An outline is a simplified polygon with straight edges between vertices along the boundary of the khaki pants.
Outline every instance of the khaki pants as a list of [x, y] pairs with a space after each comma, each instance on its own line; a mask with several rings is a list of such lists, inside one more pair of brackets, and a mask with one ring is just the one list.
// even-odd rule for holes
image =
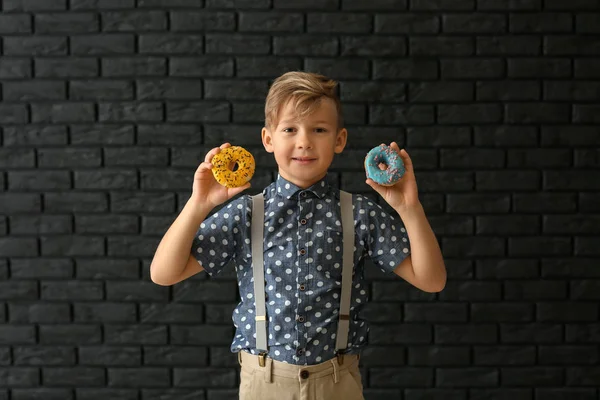
[[319, 364], [307, 366], [288, 364], [267, 358], [264, 368], [259, 365], [259, 357], [241, 350], [238, 354], [238, 361], [241, 367], [240, 376], [241, 381], [239, 395], [239, 400], [365, 400], [362, 393], [363, 389], [359, 367], [359, 355], [345, 355], [342, 364], [338, 364], [337, 357]]

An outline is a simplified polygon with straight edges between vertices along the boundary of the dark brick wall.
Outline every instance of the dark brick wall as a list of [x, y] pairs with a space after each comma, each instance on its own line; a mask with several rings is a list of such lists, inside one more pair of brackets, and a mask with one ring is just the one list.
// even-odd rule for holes
[[407, 148], [415, 164], [421, 199], [441, 243], [450, 277], [445, 291], [434, 296], [370, 267], [372, 302], [364, 314], [372, 320], [371, 344], [362, 361], [366, 399], [445, 400], [481, 399], [540, 400], [599, 398], [600, 202], [600, 4], [594, 0], [3, 0], [0, 18], [1, 49], [0, 160], [0, 400], [97, 400], [237, 399], [238, 367], [228, 349], [233, 333], [230, 315], [238, 296], [233, 273], [211, 280], [203, 274], [168, 289], [151, 283], [147, 271], [158, 242], [190, 194], [193, 172], [208, 149], [226, 140], [248, 147], [259, 161], [254, 191], [273, 179], [275, 162], [259, 145], [263, 100], [271, 80], [287, 70], [302, 69], [325, 73], [340, 81], [351, 145], [332, 168], [343, 189], [367, 193], [361, 162], [371, 146], [395, 140]]

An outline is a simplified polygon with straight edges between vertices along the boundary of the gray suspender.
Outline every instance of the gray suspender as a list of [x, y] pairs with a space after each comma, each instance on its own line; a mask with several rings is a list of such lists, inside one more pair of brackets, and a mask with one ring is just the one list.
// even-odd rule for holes
[[[256, 348], [263, 353], [268, 352], [267, 339], [265, 299], [264, 270], [263, 256], [264, 226], [264, 199], [262, 194], [252, 195], [252, 216], [251, 233], [252, 261], [254, 285], [254, 294], [256, 309]], [[351, 297], [354, 247], [354, 223], [352, 197], [350, 193], [340, 191], [340, 203], [342, 219], [343, 239], [343, 257], [342, 280], [339, 316], [338, 329], [336, 337], [336, 353], [342, 353], [347, 347], [349, 328], [349, 317]]]
[[266, 321], [265, 298], [264, 269], [263, 256], [264, 210], [264, 198], [261, 193], [252, 197], [253, 204], [252, 209], [251, 239], [252, 253], [252, 263], [254, 283], [254, 294], [256, 310], [256, 314], [255, 318], [256, 324], [256, 345], [257, 349], [267, 351]]

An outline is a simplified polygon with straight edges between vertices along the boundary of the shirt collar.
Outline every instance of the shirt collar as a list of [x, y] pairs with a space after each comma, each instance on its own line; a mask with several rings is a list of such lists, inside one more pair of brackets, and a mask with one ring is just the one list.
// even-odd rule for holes
[[297, 193], [303, 191], [310, 192], [314, 193], [317, 197], [322, 198], [330, 191], [331, 187], [329, 180], [329, 176], [327, 175], [319, 181], [314, 184], [307, 189], [303, 189], [290, 182], [278, 174], [275, 184], [276, 194], [282, 196], [288, 199], [288, 200], [297, 195]]

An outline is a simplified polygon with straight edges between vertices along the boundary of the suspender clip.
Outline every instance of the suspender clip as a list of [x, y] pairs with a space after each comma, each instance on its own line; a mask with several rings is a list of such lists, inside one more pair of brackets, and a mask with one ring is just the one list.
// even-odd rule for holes
[[265, 352], [260, 352], [258, 356], [259, 366], [261, 367], [265, 367], [266, 363], [266, 359], [267, 353]]
[[337, 360], [339, 365], [343, 365], [343, 359], [344, 359], [343, 355], [344, 355], [341, 351], [337, 351], [336, 354]]

